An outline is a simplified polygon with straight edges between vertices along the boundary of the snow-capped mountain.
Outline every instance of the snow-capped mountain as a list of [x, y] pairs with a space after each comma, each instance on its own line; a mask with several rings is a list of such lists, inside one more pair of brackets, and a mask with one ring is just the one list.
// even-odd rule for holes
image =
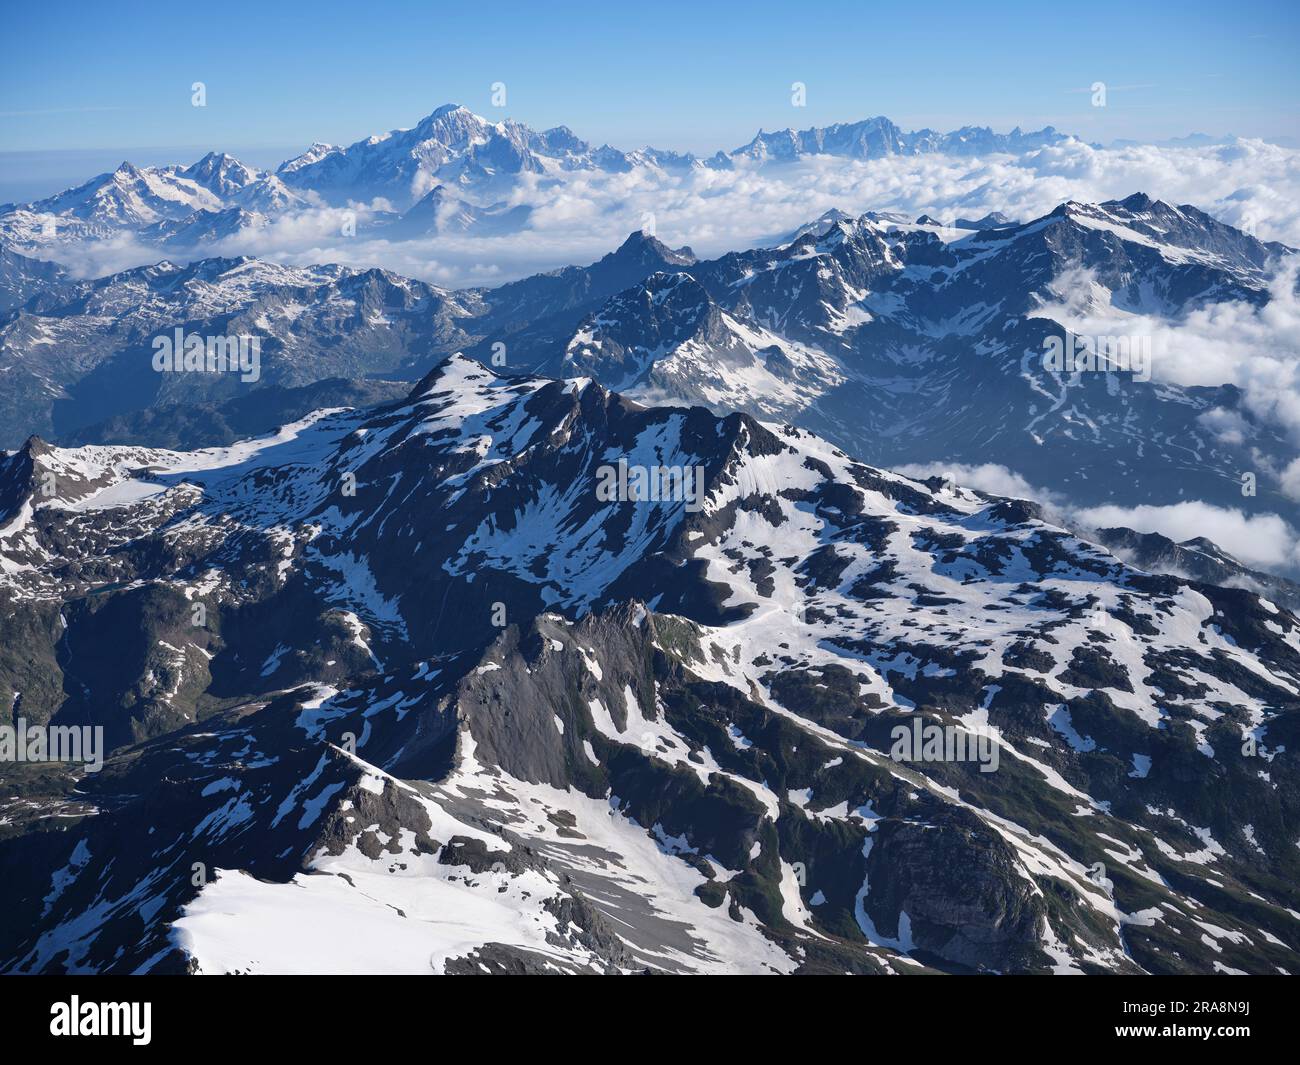
[[399, 207], [409, 206], [436, 185], [466, 188], [507, 187], [512, 178], [528, 173], [541, 175], [557, 170], [593, 167], [592, 148], [563, 126], [538, 133], [512, 120], [493, 123], [458, 105], [447, 104], [433, 112], [414, 127], [373, 136], [346, 147], [314, 145], [306, 155], [284, 162], [276, 173], [291, 187], [312, 191], [335, 203], [383, 197]]
[[51, 197], [23, 205], [7, 205], [0, 210], [0, 237], [22, 248], [36, 248], [58, 242], [104, 238], [141, 229], [167, 219], [178, 219], [199, 210], [218, 211], [225, 205], [221, 197], [177, 168], [138, 168], [125, 161], [115, 171], [99, 175], [84, 184]]
[[[479, 302], [472, 293], [455, 294], [381, 270], [354, 270], [338, 266], [286, 267], [246, 258], [201, 260], [185, 266], [164, 262], [87, 282], [69, 282], [49, 288], [0, 320], [0, 363], [7, 383], [0, 393], [6, 444], [13, 447], [29, 434], [65, 435], [107, 419], [154, 406], [221, 403], [260, 387], [296, 388], [333, 378], [418, 377], [436, 360], [436, 353], [458, 348], [469, 338], [457, 323], [472, 316]], [[230, 373], [164, 373], [153, 365], [156, 342], [179, 331], [185, 336], [256, 338], [261, 356], [256, 381]]]
[[307, 208], [312, 200], [289, 189], [278, 177], [254, 170], [227, 154], [210, 153], [189, 167], [136, 167], [126, 161], [114, 172], [97, 176], [81, 186], [33, 203], [0, 207], [0, 240], [28, 250], [130, 234], [149, 244], [190, 249], [234, 235], [242, 229], [265, 225], [267, 217]]
[[299, 216], [328, 204], [341, 209], [367, 204], [373, 210], [359, 227], [373, 236], [402, 241], [465, 232], [488, 236], [521, 231], [528, 225], [530, 207], [511, 198], [525, 182], [556, 182], [584, 172], [622, 174], [646, 168], [669, 173], [786, 162], [812, 153], [863, 159], [895, 154], [1027, 152], [1068, 139], [1050, 128], [1034, 133], [994, 134], [991, 130], [967, 128], [942, 135], [929, 130], [905, 133], [884, 117], [798, 132], [760, 133], [747, 146], [706, 158], [648, 147], [630, 151], [591, 145], [563, 126], [537, 131], [511, 119], [491, 121], [457, 105], [447, 103], [410, 128], [397, 129], [344, 146], [317, 143], [267, 174], [224, 153], [211, 152], [190, 166], [135, 167], [128, 163], [75, 189], [33, 203], [0, 206], [0, 238], [22, 251], [130, 234], [147, 245], [169, 250], [176, 258], [266, 224], [269, 219]]
[[[418, 377], [441, 356], [459, 350], [493, 366], [560, 377], [583, 376], [654, 402], [694, 403], [794, 422], [879, 465], [1002, 464], [1045, 492], [1082, 505], [1164, 505], [1189, 497], [1228, 507], [1241, 505], [1241, 472], [1260, 469], [1261, 453], [1280, 469], [1297, 456], [1295, 441], [1251, 412], [1233, 385], [1179, 386], [1150, 364], [1149, 375], [1054, 370], [1043, 359], [1049, 345], [1075, 337], [1090, 315], [1176, 323], [1196, 309], [1227, 302], [1264, 306], [1275, 265], [1292, 250], [1256, 240], [1188, 205], [1176, 207], [1140, 195], [1101, 204], [1069, 203], [1021, 225], [998, 218], [907, 221], [893, 215], [823, 216], [782, 245], [736, 252], [706, 262], [639, 231], [595, 264], [565, 268], [493, 288], [451, 292], [381, 271], [278, 267], [252, 260], [204, 260], [183, 268], [166, 264], [42, 290], [33, 259], [9, 256], [13, 303], [41, 294], [0, 322], [0, 364], [10, 376], [6, 446], [15, 447], [32, 432], [73, 440], [80, 429], [151, 406], [225, 403], [241, 390], [269, 385], [295, 389], [331, 378]], [[148, 343], [178, 325], [202, 335], [244, 333], [261, 337], [266, 372], [251, 386], [191, 375], [160, 378], [148, 364]], [[1300, 510], [1265, 473], [1258, 485], [1260, 507], [1300, 525]], [[432, 222], [456, 218], [456, 207], [439, 202], [441, 186], [421, 201]], [[277, 409], [267, 406], [267, 421], [247, 429], [270, 430]], [[1239, 430], [1229, 435], [1215, 429], [1225, 417]], [[85, 439], [117, 438], [97, 430]]]
[[368, 138], [345, 148], [316, 144], [302, 156], [283, 163], [276, 173], [293, 187], [311, 190], [337, 203], [383, 196], [399, 206], [411, 202], [435, 183], [467, 189], [508, 187], [509, 179], [520, 174], [551, 175], [578, 170], [598, 170], [619, 173], [645, 166], [671, 170], [698, 167], [729, 169], [738, 162], [786, 161], [808, 154], [840, 155], [861, 159], [897, 154], [1024, 152], [1069, 139], [1050, 128], [1026, 135], [1017, 129], [1006, 135], [971, 127], [945, 134], [925, 130], [908, 134], [883, 117], [799, 132], [759, 133], [748, 145], [707, 159], [649, 148], [626, 152], [604, 145], [597, 149], [564, 126], [538, 132], [511, 120], [491, 122], [458, 105], [442, 106], [414, 127]]
[[43, 302], [55, 301], [72, 290], [74, 282], [61, 267], [54, 263], [35, 259], [23, 255], [0, 243], [0, 315], [22, 306], [34, 299], [41, 298]]
[[1094, 530], [1092, 536], [1123, 560], [1148, 571], [1174, 574], [1192, 579], [1225, 586], [1247, 588], [1258, 592], [1295, 612], [1300, 610], [1300, 584], [1273, 575], [1250, 569], [1205, 537], [1198, 537], [1178, 543], [1156, 533], [1139, 534], [1128, 528]]
[[248, 166], [226, 153], [211, 152], [189, 167], [179, 172], [181, 176], [201, 185], [217, 196], [224, 200], [238, 195], [266, 177], [262, 172]]
[[[1067, 203], [1044, 217], [1016, 226], [997, 220], [901, 223], [875, 215], [820, 220], [783, 246], [735, 253], [686, 267], [684, 278], [651, 277], [590, 312], [562, 341], [523, 345], [524, 362], [551, 374], [583, 373], [632, 394], [792, 420], [879, 464], [995, 462], [1016, 470], [1032, 483], [1081, 503], [1169, 503], [1171, 492], [1230, 506], [1241, 502], [1241, 471], [1257, 469], [1259, 452], [1290, 462], [1297, 449], [1278, 429], [1252, 416], [1234, 387], [1182, 387], [1162, 380], [1159, 365], [1132, 372], [1091, 373], [1044, 363], [1050, 343], [1079, 335], [1079, 322], [1098, 312], [1135, 321], [1133, 337], [1119, 338], [1141, 354], [1146, 316], [1174, 323], [1195, 309], [1223, 302], [1267, 303], [1273, 268], [1293, 250], [1254, 239], [1187, 205], [1176, 207], [1138, 195], [1101, 204]], [[1214, 412], [1242, 419], [1249, 432], [1236, 437], [1214, 433]], [[1269, 485], [1268, 507], [1296, 516], [1296, 506]]]
[[928, 129], [906, 132], [882, 115], [865, 120], [797, 131], [790, 128], [773, 132], [760, 131], [749, 143], [731, 153], [732, 158], [759, 161], [789, 161], [808, 155], [830, 155], [866, 159], [884, 156], [941, 153], [971, 155], [1005, 152], [1023, 153], [1071, 139], [1049, 126], [1027, 134], [1016, 127], [1008, 134], [998, 134], [987, 127], [965, 127], [945, 134]]
[[[0, 862], [11, 918], [0, 932], [0, 969], [22, 972], [913, 971], [1274, 972], [1298, 967], [1295, 722], [1300, 706], [1300, 619], [1244, 590], [1148, 574], [1037, 518], [1024, 504], [871, 469], [804, 431], [698, 409], [639, 407], [591, 381], [506, 377], [454, 356], [418, 384], [407, 401], [376, 411], [320, 412], [264, 439], [187, 454], [136, 447], [55, 448], [33, 440], [0, 465], [0, 590], [7, 633], [23, 633], [24, 653], [0, 655], [0, 691], [27, 720], [102, 724], [116, 750], [97, 774], [58, 766], [6, 777], [0, 816]], [[701, 495], [638, 501], [601, 496], [602, 466], [701, 468]], [[893, 730], [916, 721], [980, 740], [982, 761], [902, 756]]]
[[614, 388], [638, 388], [644, 395], [660, 394], [679, 401], [688, 396], [717, 409], [745, 409], [762, 416], [808, 407], [845, 381], [840, 365], [826, 354], [721, 309], [689, 272], [659, 273], [613, 299], [581, 323], [565, 349], [563, 372], [592, 375]]
[[139, 233], [142, 239], [159, 247], [193, 248], [218, 242], [268, 225], [272, 219], [262, 212], [246, 210], [238, 205], [217, 211], [207, 210], [196, 211], [177, 219], [165, 219], [144, 228]]
[[487, 236], [514, 232], [524, 227], [532, 210], [527, 204], [511, 205], [504, 201], [483, 206], [477, 206], [450, 193], [444, 185], [437, 185], [397, 218], [376, 224], [376, 232], [384, 238], [402, 240], [448, 233], [464, 233], [472, 231], [479, 235]]
[[[74, 281], [56, 267], [12, 252], [0, 251], [0, 293], [16, 310], [0, 319], [0, 367], [9, 385], [0, 395], [0, 446], [16, 447], [31, 434], [96, 441], [106, 434], [88, 427], [152, 408], [222, 404], [263, 387], [297, 389], [333, 378], [419, 378], [443, 354], [464, 349], [491, 359], [497, 342], [521, 350], [556, 342], [595, 306], [656, 271], [678, 269], [696, 261], [689, 248], [671, 250], [654, 238], [636, 232], [622, 246], [588, 267], [568, 267], [493, 289], [452, 292], [381, 270], [359, 271], [337, 266], [285, 267], [249, 258], [200, 260], [185, 266], [164, 262], [91, 281]], [[156, 373], [152, 365], [152, 344], [177, 329], [204, 337], [245, 335], [259, 339], [263, 371], [255, 382], [234, 381], [230, 375]], [[287, 407], [266, 406], [266, 421], [246, 428], [257, 432], [281, 424]], [[209, 443], [230, 439], [221, 431]]]
[[633, 231], [619, 248], [586, 267], [569, 266], [489, 289], [480, 289], [475, 292], [490, 310], [484, 334], [492, 338], [511, 339], [512, 345], [530, 351], [541, 348], [541, 342], [532, 338], [539, 323], [554, 323], [557, 319], [577, 321], [577, 317], [655, 273], [678, 271], [689, 267], [698, 261], [689, 246], [672, 249], [653, 236], [641, 231]]

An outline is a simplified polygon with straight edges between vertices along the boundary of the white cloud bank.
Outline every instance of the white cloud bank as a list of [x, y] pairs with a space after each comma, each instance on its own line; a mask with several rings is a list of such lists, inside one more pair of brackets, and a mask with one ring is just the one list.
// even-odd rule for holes
[[[1128, 313], [1104, 303], [1086, 303], [1078, 298], [1093, 289], [1092, 280], [1082, 273], [1058, 283], [1060, 290], [1073, 293], [1075, 298], [1036, 312], [1059, 322], [1077, 335], [1123, 335], [1149, 337], [1153, 379], [1185, 386], [1235, 385], [1242, 390], [1244, 408], [1259, 421], [1277, 428], [1300, 447], [1300, 295], [1300, 255], [1284, 259], [1270, 281], [1267, 302], [1260, 306], [1246, 301], [1226, 301], [1201, 306], [1174, 320], [1151, 314]], [[1226, 443], [1241, 444], [1249, 434], [1249, 427], [1236, 411], [1218, 410], [1203, 417], [1202, 423]], [[1290, 477], [1292, 498], [1300, 499], [1300, 468]]]
[[1277, 514], [1248, 515], [1236, 509], [1224, 508], [1197, 501], [1190, 501], [1162, 506], [1139, 506], [1130, 508], [1108, 505], [1072, 511], [1071, 517], [1076, 525], [1093, 528], [1126, 527], [1145, 533], [1156, 532], [1178, 542], [1202, 537], [1210, 540], [1248, 566], [1269, 571], [1294, 571], [1300, 567], [1300, 534]]
[[895, 473], [918, 480], [939, 477], [961, 486], [972, 488], [994, 495], [1033, 501], [1055, 508], [1059, 503], [1059, 497], [1045, 488], [1034, 486], [1019, 474], [1000, 464], [988, 463], [973, 465], [958, 463], [915, 463], [891, 467]]
[[[1120, 506], [1111, 504], [1089, 507], [1070, 506], [1056, 493], [1034, 485], [1010, 468], [998, 464], [924, 463], [895, 467], [896, 472], [919, 480], [937, 476], [953, 479], [956, 483], [992, 494], [1042, 503], [1047, 521], [1078, 530], [1085, 536], [1089, 530], [1124, 527], [1143, 533], [1158, 533], [1178, 543], [1203, 536], [1251, 568], [1291, 575], [1300, 574], [1300, 533], [1278, 514], [1249, 515], [1239, 510], [1197, 501], [1185, 501], [1167, 505]], [[1296, 463], [1296, 476], [1300, 480], [1300, 462]]]

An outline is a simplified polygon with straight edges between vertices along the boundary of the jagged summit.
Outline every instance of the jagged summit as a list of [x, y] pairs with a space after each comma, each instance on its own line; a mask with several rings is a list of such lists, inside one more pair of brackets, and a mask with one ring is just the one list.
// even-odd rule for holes
[[653, 261], [660, 264], [688, 266], [697, 261], [694, 253], [688, 245], [674, 249], [670, 248], [656, 237], [638, 229], [631, 232], [626, 240], [612, 254], [615, 259], [635, 258], [642, 261]]

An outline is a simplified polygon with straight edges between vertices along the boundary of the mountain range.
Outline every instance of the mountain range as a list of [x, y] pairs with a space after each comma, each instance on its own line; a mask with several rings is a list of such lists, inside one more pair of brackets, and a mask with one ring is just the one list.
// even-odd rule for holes
[[[1101, 204], [1068, 203], [1023, 224], [996, 217], [945, 222], [874, 213], [853, 217], [832, 211], [779, 244], [700, 261], [689, 247], [672, 249], [642, 231], [588, 267], [567, 267], [492, 288], [447, 290], [385, 271], [332, 266], [284, 267], [249, 258], [156, 264], [84, 282], [12, 250], [6, 251], [3, 291], [12, 309], [0, 319], [0, 365], [6, 375], [3, 446], [16, 447], [32, 433], [68, 443], [125, 440], [168, 446], [231, 442], [233, 436], [174, 435], [193, 407], [201, 424], [215, 424], [224, 404], [245, 404], [244, 431], [267, 431], [310, 410], [304, 389], [335, 379], [344, 391], [418, 379], [446, 354], [461, 351], [497, 369], [559, 377], [587, 376], [642, 401], [706, 407], [796, 423], [880, 467], [997, 464], [1015, 472], [1044, 494], [1080, 507], [1169, 505], [1191, 497], [1221, 507], [1243, 506], [1242, 474], [1253, 470], [1258, 482], [1250, 506], [1300, 525], [1300, 509], [1275, 474], [1300, 455], [1284, 428], [1260, 416], [1235, 385], [1181, 385], [1162, 371], [1164, 352], [1151, 352], [1150, 374], [1053, 370], [1043, 359], [1052, 344], [1071, 341], [1092, 312], [1132, 320], [1136, 348], [1150, 320], [1173, 323], [1216, 305], [1266, 306], [1275, 271], [1294, 251], [1237, 231], [1190, 205], [1174, 206], [1137, 194]], [[261, 378], [250, 385], [233, 375], [158, 374], [150, 363], [150, 344], [176, 327], [205, 336], [247, 334], [261, 338]], [[263, 387], [277, 390], [252, 405], [245, 398]]]
[[562, 126], [539, 132], [512, 120], [492, 122], [456, 104], [441, 106], [412, 128], [395, 130], [344, 146], [317, 143], [269, 173], [247, 166], [228, 154], [212, 152], [190, 166], [137, 167], [125, 161], [119, 168], [52, 197], [28, 203], [0, 205], [0, 239], [20, 250], [130, 235], [145, 245], [189, 252], [294, 215], [327, 206], [371, 205], [357, 227], [367, 235], [396, 241], [469, 232], [484, 236], [516, 232], [526, 227], [532, 208], [512, 199], [522, 180], [553, 182], [581, 172], [620, 174], [644, 168], [670, 172], [789, 162], [813, 154], [865, 160], [889, 155], [1025, 153], [1070, 139], [1049, 127], [1033, 133], [998, 134], [987, 128], [967, 127], [944, 135], [931, 130], [905, 132], [884, 117], [800, 131], [760, 132], [748, 145], [707, 158], [650, 148], [624, 151], [605, 145], [595, 147]]
[[[806, 431], [696, 408], [641, 406], [590, 380], [502, 376], [463, 356], [449, 356], [396, 404], [315, 414], [264, 438], [201, 451], [27, 443], [0, 466], [1, 694], [27, 721], [102, 726], [111, 751], [99, 773], [64, 764], [10, 766], [0, 801], [0, 866], [10, 918], [0, 932], [0, 968], [13, 972], [1280, 972], [1300, 966], [1295, 847], [1300, 621], [1292, 611], [1242, 589], [1145, 572], [1037, 517], [1024, 503], [875, 470]], [[702, 469], [700, 503], [601, 499], [600, 468], [615, 461]], [[923, 724], [981, 742], [993, 762], [899, 755], [897, 732]]]
[[[1296, 250], [1143, 193], [1097, 203], [1066, 201], [1036, 218], [828, 211], [770, 240], [710, 257], [657, 239], [652, 219], [603, 256], [490, 287], [446, 288], [384, 269], [211, 254], [214, 241], [317, 214], [396, 240], [516, 234], [530, 225], [528, 187], [572, 176], [779, 167], [803, 158], [1040, 151], [1065, 139], [1054, 131], [907, 133], [885, 120], [766, 134], [714, 158], [590, 146], [563, 127], [538, 132], [447, 106], [410, 128], [342, 147], [318, 144], [270, 174], [215, 152], [186, 167], [122, 168], [41, 202], [0, 208], [0, 700], [0, 971], [12, 973], [1300, 973], [1300, 573], [1224, 548], [1211, 528], [1167, 536], [1138, 520], [1147, 509], [1235, 515], [1257, 533], [1300, 528], [1300, 440], [1286, 419], [1284, 378], [1273, 405], [1204, 367], [1254, 357], [1255, 335], [1182, 350], [1199, 322], [1287, 322]], [[51, 261], [57, 244], [120, 240], [163, 249], [151, 264], [86, 278]], [[95, 760], [28, 760], [10, 737], [50, 729], [103, 740]]]
[[[813, 228], [782, 247], [756, 249], [658, 272], [585, 315], [560, 346], [543, 330], [540, 344], [524, 333], [511, 355], [545, 374], [587, 374], [628, 394], [797, 422], [877, 465], [992, 462], [1013, 469], [1033, 484], [1084, 505], [1172, 503], [1171, 491], [1225, 506], [1241, 505], [1241, 473], [1259, 468], [1260, 451], [1289, 463], [1298, 453], [1284, 430], [1255, 416], [1234, 386], [1180, 386], [1163, 367], [1167, 352], [1150, 350], [1149, 320], [1173, 323], [1218, 304], [1265, 305], [1276, 266], [1292, 250], [1242, 234], [1189, 205], [1175, 207], [1140, 195], [1100, 204], [1069, 203], [1025, 224], [902, 224], [865, 215]], [[1044, 364], [1045, 352], [1084, 332], [1076, 323], [1097, 312], [1134, 323], [1120, 339], [1137, 350], [1147, 345], [1150, 381], [1133, 372], [1068, 372]], [[1273, 486], [1261, 490], [1269, 508], [1296, 517], [1296, 506]], [[1249, 426], [1240, 437], [1215, 432], [1213, 420], [1225, 416]]]

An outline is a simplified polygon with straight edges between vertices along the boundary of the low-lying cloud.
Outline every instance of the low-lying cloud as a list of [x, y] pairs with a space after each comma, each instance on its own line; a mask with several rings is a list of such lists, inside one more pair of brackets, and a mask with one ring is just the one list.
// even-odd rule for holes
[[[1249, 567], [1292, 576], [1300, 573], [1300, 532], [1275, 513], [1252, 515], [1242, 511], [1198, 501], [1186, 501], [1165, 505], [1122, 506], [1111, 504], [1087, 507], [1073, 506], [1059, 494], [1033, 484], [1004, 465], [989, 463], [975, 465], [934, 462], [894, 467], [897, 473], [920, 480], [936, 476], [951, 479], [957, 484], [996, 495], [1029, 500], [1042, 504], [1047, 521], [1075, 530], [1086, 537], [1090, 531], [1108, 528], [1129, 528], [1141, 533], [1157, 533], [1178, 543], [1202, 537], [1208, 539]], [[1300, 482], [1300, 460], [1293, 465], [1292, 475]]]
[[1198, 501], [1186, 501], [1170, 505], [1125, 507], [1106, 505], [1072, 511], [1069, 516], [1076, 527], [1093, 528], [1126, 527], [1144, 533], [1158, 533], [1178, 542], [1205, 537], [1250, 567], [1272, 571], [1293, 572], [1300, 568], [1300, 534], [1277, 514], [1249, 515], [1235, 509], [1220, 507]]
[[1241, 393], [1239, 408], [1213, 408], [1198, 419], [1202, 427], [1225, 445], [1246, 447], [1255, 455], [1256, 474], [1276, 484], [1285, 496], [1300, 502], [1300, 458], [1291, 459], [1300, 441], [1300, 255], [1280, 260], [1269, 283], [1266, 301], [1228, 300], [1204, 304], [1175, 317], [1129, 312], [1090, 297], [1099, 290], [1089, 273], [1079, 270], [1056, 283], [1063, 300], [1036, 312], [1059, 323], [1076, 335], [1141, 337], [1149, 341], [1152, 380], [1184, 386], [1235, 386]]
[[1055, 493], [1032, 484], [1019, 474], [1005, 466], [993, 463], [972, 464], [931, 462], [893, 466], [894, 472], [919, 480], [938, 477], [962, 486], [1004, 497], [1029, 500], [1051, 506], [1058, 506], [1061, 500]]

